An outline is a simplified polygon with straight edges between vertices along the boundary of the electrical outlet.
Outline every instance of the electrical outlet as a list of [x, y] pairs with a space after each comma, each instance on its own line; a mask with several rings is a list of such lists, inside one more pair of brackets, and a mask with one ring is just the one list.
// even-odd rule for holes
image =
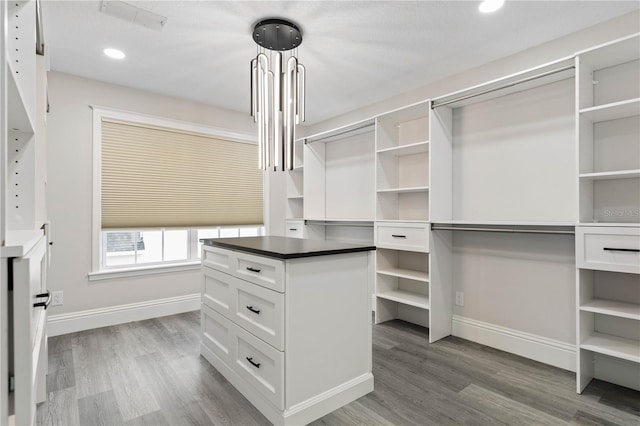
[[456, 306], [460, 306], [463, 307], [464, 305], [464, 292], [458, 291], [456, 293], [456, 297], [455, 302]]
[[63, 305], [63, 291], [55, 291], [57, 292], [53, 292], [52, 305], [52, 306], [56, 306]]

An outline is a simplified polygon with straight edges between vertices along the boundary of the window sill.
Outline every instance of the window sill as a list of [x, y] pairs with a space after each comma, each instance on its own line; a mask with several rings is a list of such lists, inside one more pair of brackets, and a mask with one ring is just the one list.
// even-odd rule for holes
[[177, 272], [198, 270], [200, 267], [200, 261], [188, 262], [176, 264], [164, 265], [158, 265], [108, 270], [94, 272], [90, 272], [88, 275], [89, 281], [95, 281], [115, 279], [131, 277], [142, 276], [157, 274]]

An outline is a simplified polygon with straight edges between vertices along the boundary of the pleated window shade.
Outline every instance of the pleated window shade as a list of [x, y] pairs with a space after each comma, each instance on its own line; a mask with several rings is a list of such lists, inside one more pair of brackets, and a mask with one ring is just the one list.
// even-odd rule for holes
[[257, 166], [258, 148], [256, 144], [220, 139], [204, 135], [113, 120], [102, 120], [102, 229], [181, 227], [196, 227], [238, 225], [255, 225], [263, 223], [263, 175]]

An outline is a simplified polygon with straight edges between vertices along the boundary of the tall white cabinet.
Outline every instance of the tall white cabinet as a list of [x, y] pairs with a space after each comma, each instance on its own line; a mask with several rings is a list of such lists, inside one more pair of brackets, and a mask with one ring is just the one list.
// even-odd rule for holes
[[577, 141], [579, 156], [579, 196], [580, 222], [576, 232], [576, 262], [578, 267], [576, 290], [577, 313], [576, 317], [577, 391], [581, 393], [594, 377], [640, 390], [640, 77], [640, 35], [637, 34], [578, 53], [576, 57], [577, 77], [576, 83], [577, 103], [576, 120], [578, 124]]
[[1, 209], [0, 236], [1, 275], [0, 296], [1, 310], [0, 423], [33, 424], [36, 404], [46, 397], [45, 380], [47, 362], [45, 309], [49, 300], [46, 290], [46, 274], [49, 246], [45, 206], [46, 148], [44, 129], [46, 125], [46, 58], [36, 55], [36, 1], [0, 2], [1, 17], [0, 78], [0, 157], [1, 161], [0, 190]]

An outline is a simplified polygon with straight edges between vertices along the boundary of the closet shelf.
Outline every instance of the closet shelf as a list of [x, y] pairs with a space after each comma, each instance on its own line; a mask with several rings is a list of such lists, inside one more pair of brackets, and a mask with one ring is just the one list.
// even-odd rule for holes
[[8, 109], [7, 111], [8, 129], [28, 133], [34, 133], [34, 128], [33, 121], [28, 111], [24, 102], [20, 87], [16, 78], [15, 72], [10, 62], [6, 63], [7, 79], [7, 101]]
[[595, 299], [584, 304], [578, 308], [582, 311], [590, 312], [607, 315], [624, 318], [635, 320], [640, 320], [640, 305], [631, 303], [627, 303], [600, 299]]
[[384, 268], [376, 271], [377, 273], [394, 277], [403, 278], [409, 279], [426, 283], [430, 282], [429, 281], [429, 276], [428, 272], [419, 271], [399, 268]]
[[427, 152], [429, 151], [429, 141], [416, 142], [416, 143], [401, 145], [383, 149], [377, 150], [378, 154], [401, 156]]
[[591, 227], [640, 227], [640, 222], [634, 222], [636, 223], [628, 222], [582, 222], [578, 224], [578, 226]]
[[429, 302], [429, 297], [424, 295], [419, 294], [407, 291], [399, 290], [386, 290], [377, 294], [377, 297], [380, 298], [393, 301], [423, 309], [430, 309]]
[[467, 220], [438, 220], [432, 219], [431, 222], [435, 225], [466, 225], [489, 226], [525, 226], [548, 227], [572, 227], [577, 224], [574, 222], [543, 222], [521, 221], [491, 221], [481, 220], [477, 221]]
[[43, 229], [36, 229], [32, 230], [13, 231], [9, 230], [6, 232], [4, 245], [0, 249], [0, 254], [2, 258], [17, 257], [23, 257], [29, 252], [44, 235]]
[[580, 109], [580, 113], [582, 117], [585, 117], [595, 123], [613, 120], [640, 115], [640, 98], [636, 98], [627, 100]]
[[640, 363], [640, 343], [636, 340], [628, 339], [596, 332], [594, 332], [587, 338], [584, 341], [580, 346], [581, 349], [603, 354], [633, 362]]
[[592, 181], [602, 180], [623, 179], [637, 178], [640, 177], [640, 169], [635, 169], [633, 170], [626, 170], [607, 172], [585, 173], [580, 174], [579, 176], [581, 180]]
[[409, 193], [428, 192], [430, 187], [426, 186], [419, 186], [417, 187], [394, 188], [388, 189], [378, 189], [377, 192], [380, 193]]

